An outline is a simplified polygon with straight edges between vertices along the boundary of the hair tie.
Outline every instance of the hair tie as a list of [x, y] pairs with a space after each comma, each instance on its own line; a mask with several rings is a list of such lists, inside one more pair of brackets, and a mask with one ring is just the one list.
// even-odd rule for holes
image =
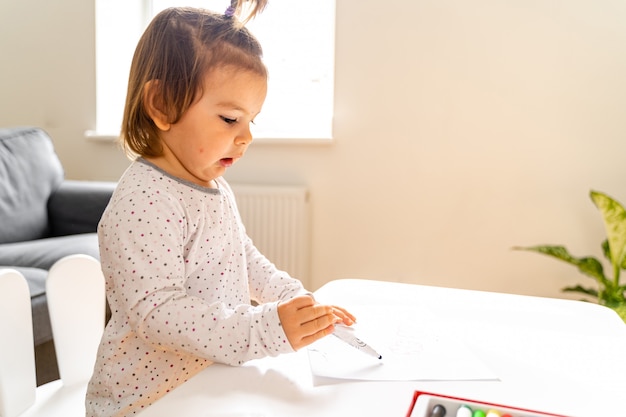
[[227, 17], [233, 17], [235, 14], [237, 7], [236, 8], [237, 2], [237, 0], [231, 0], [231, 4], [230, 5], [226, 10], [224, 14]]

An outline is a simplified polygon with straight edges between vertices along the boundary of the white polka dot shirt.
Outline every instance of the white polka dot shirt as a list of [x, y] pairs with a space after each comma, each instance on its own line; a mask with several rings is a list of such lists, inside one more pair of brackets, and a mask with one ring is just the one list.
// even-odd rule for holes
[[[173, 177], [141, 159], [132, 163], [121, 179], [98, 227], [102, 267], [106, 280], [107, 297], [112, 313], [99, 348], [95, 370], [88, 387], [86, 400], [87, 416], [104, 417], [133, 415], [214, 362], [237, 365], [249, 360], [293, 351], [280, 324], [277, 312], [277, 303], [305, 292], [300, 282], [279, 270], [258, 251], [246, 234], [238, 213], [232, 192], [223, 177], [217, 179], [218, 188], [205, 188]], [[260, 304], [253, 306], [251, 298]]]

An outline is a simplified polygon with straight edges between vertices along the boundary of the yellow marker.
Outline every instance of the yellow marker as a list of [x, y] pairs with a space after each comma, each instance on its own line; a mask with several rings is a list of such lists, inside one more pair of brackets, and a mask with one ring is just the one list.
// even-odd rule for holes
[[500, 417], [501, 415], [498, 411], [494, 410], [489, 410], [487, 413], [486, 417]]

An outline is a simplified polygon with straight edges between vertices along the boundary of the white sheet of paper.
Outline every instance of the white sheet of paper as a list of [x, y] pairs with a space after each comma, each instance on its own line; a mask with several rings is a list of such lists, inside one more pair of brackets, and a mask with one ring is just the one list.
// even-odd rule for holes
[[358, 337], [383, 356], [380, 360], [362, 352], [333, 336], [326, 337], [309, 346], [308, 351], [313, 376], [338, 379], [381, 381], [442, 380], [498, 380], [497, 376], [465, 346], [463, 342], [445, 333], [445, 329], [438, 326], [437, 319], [424, 308], [390, 307], [355, 307], [348, 308], [357, 317], [358, 323], [353, 326]]

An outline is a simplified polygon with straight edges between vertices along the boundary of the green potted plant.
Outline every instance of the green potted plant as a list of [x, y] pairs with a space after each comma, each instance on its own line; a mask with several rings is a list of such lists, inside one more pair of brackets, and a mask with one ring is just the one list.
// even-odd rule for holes
[[601, 245], [603, 254], [610, 264], [612, 272], [609, 276], [605, 275], [603, 264], [596, 258], [591, 256], [578, 258], [571, 255], [565, 247], [560, 245], [543, 245], [524, 247], [516, 246], [512, 249], [531, 251], [547, 255], [576, 266], [581, 273], [594, 279], [597, 284], [597, 288], [579, 285], [565, 287], [561, 291], [581, 293], [593, 299], [599, 304], [606, 306], [615, 310], [626, 323], [626, 299], [625, 294], [626, 286], [620, 283], [620, 272], [626, 269], [626, 211], [620, 203], [603, 193], [591, 190], [590, 195], [593, 202], [599, 210], [602, 216], [606, 233], [606, 238]]

